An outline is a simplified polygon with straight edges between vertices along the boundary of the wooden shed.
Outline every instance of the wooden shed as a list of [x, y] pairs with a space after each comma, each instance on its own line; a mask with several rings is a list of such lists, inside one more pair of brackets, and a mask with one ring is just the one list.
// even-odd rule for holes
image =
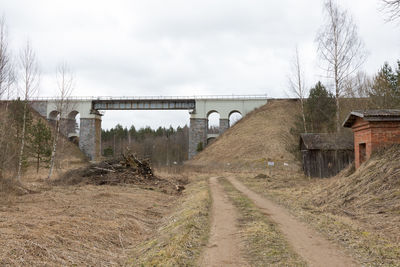
[[334, 176], [354, 161], [354, 145], [352, 136], [332, 134], [322, 134], [307, 133], [301, 134], [300, 141], [300, 148], [302, 156], [303, 166], [304, 173], [308, 176], [324, 178]]

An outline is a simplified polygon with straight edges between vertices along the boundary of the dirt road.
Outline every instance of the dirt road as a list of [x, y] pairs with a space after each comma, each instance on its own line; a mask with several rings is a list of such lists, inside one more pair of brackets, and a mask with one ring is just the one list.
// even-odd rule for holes
[[213, 177], [209, 180], [213, 200], [212, 213], [211, 232], [208, 245], [200, 261], [200, 266], [249, 266], [242, 257], [240, 249], [241, 245], [238, 228], [236, 224], [237, 222], [237, 217], [236, 210], [232, 203], [229, 200], [221, 185], [217, 181], [218, 177]]
[[[297, 220], [292, 216], [283, 208], [275, 204], [269, 200], [262, 197], [249, 189], [233, 177], [226, 177], [236, 188], [253, 201], [255, 205], [274, 221], [276, 222], [288, 241], [299, 255], [305, 259], [309, 266], [358, 266], [358, 264], [345, 254], [333, 244], [327, 240], [314, 230], [312, 230], [303, 223]], [[218, 202], [217, 198], [214, 202]]]

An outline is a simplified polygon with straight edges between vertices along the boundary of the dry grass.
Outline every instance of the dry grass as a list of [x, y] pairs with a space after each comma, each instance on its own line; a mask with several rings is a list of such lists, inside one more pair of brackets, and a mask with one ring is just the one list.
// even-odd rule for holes
[[393, 159], [399, 156], [392, 150], [387, 156], [375, 157], [355, 173], [348, 177], [340, 176], [329, 179], [308, 179], [300, 174], [276, 171], [262, 179], [247, 175], [242, 175], [241, 180], [253, 190], [266, 196], [285, 206], [295, 215], [311, 225], [330, 239], [336, 241], [348, 250], [366, 266], [400, 266], [399, 226], [400, 228], [399, 196], [400, 184], [397, 170], [394, 166], [399, 164]]
[[81, 186], [51, 187], [36, 181], [37, 186], [42, 188], [41, 192], [16, 196], [13, 203], [0, 205], [0, 265], [25, 266], [98, 266], [123, 265], [129, 255], [129, 248], [141, 242], [154, 233], [154, 228], [163, 216], [169, 212], [178, 197], [147, 190], [139, 189], [133, 186], [95, 186], [89, 185]]
[[275, 223], [268, 219], [268, 217], [261, 213], [251, 201], [236, 189], [224, 178], [219, 180], [230, 198], [239, 211], [239, 224], [241, 236], [245, 241], [245, 259], [253, 266], [307, 266], [306, 262], [297, 254], [293, 250], [280, 231]]
[[211, 205], [211, 198], [206, 177], [201, 177], [192, 182], [184, 192], [184, 196], [178, 204], [176, 211], [171, 216], [164, 218], [164, 222], [154, 237], [136, 247], [133, 252], [135, 256], [130, 262], [131, 265], [138, 266], [192, 266], [196, 265], [202, 249], [206, 245], [209, 232], [210, 220], [209, 216]]
[[250, 113], [221, 136], [214, 143], [210, 145], [190, 162], [191, 165], [196, 165], [219, 168], [223, 167], [228, 168], [233, 168], [236, 166], [243, 168], [265, 167], [267, 160], [279, 163], [295, 161], [293, 155], [287, 152], [282, 144], [282, 134], [288, 132], [294, 121], [298, 108], [297, 102], [293, 100], [271, 100], [264, 106]]

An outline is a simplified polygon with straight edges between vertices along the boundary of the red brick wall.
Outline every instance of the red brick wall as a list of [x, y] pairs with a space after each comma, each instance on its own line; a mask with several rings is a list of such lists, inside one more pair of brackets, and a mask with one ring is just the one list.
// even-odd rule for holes
[[361, 165], [360, 158], [360, 149], [359, 151], [360, 144], [365, 143], [366, 145], [366, 159], [368, 159], [372, 152], [384, 146], [392, 144], [399, 143], [400, 145], [400, 122], [369, 122], [365, 121], [361, 118], [357, 118], [355, 122], [352, 127], [354, 134], [354, 138], [355, 164], [356, 170]]

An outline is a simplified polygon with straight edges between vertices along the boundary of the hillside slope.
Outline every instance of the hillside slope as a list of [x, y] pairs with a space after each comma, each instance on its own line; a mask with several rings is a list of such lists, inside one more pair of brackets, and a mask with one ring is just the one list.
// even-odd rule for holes
[[267, 160], [279, 163], [286, 162], [294, 162], [294, 156], [287, 152], [283, 143], [283, 134], [288, 132], [292, 126], [295, 119], [295, 115], [299, 112], [296, 100], [269, 100], [267, 104], [253, 111], [228, 130], [213, 143], [195, 157], [190, 163], [194, 165], [221, 165], [226, 164], [238, 166], [265, 166]]
[[311, 200], [313, 204], [328, 212], [335, 214], [346, 215], [368, 223], [377, 231], [389, 238], [394, 238], [396, 242], [400, 242], [400, 163], [400, 145], [395, 145], [374, 155], [355, 172], [347, 177], [345, 172], [317, 187]]

